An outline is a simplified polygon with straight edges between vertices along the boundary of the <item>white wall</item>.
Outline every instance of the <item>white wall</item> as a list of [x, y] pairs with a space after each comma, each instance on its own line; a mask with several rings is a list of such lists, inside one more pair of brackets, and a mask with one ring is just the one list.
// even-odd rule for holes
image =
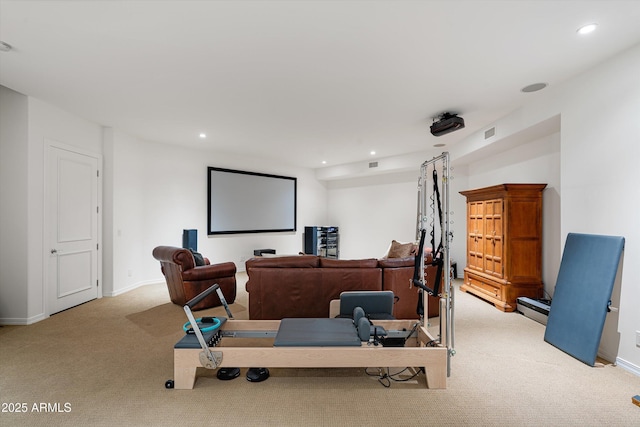
[[27, 280], [29, 263], [28, 259], [27, 238], [28, 231], [27, 216], [28, 205], [27, 201], [28, 193], [27, 179], [28, 163], [28, 101], [27, 97], [0, 85], [0, 318], [6, 323], [17, 323], [27, 315]]
[[[640, 297], [640, 287], [636, 284], [640, 268], [634, 261], [640, 258], [638, 246], [640, 229], [637, 225], [637, 212], [640, 207], [640, 192], [637, 186], [640, 176], [636, 162], [640, 155], [640, 88], [637, 77], [640, 66], [640, 44], [633, 48], [586, 72], [556, 87], [549, 87], [502, 122], [523, 129], [548, 121], [551, 116], [561, 117], [560, 146], [560, 246], [558, 254], [562, 251], [566, 235], [571, 232], [625, 236], [626, 240], [624, 259], [613, 293], [612, 301], [619, 306], [620, 311], [608, 313], [598, 354], [608, 360], [613, 360], [626, 369], [640, 375], [640, 349], [636, 344], [636, 331], [640, 329], [640, 310], [636, 309]], [[478, 140], [461, 145], [462, 151], [478, 145]]]
[[0, 88], [2, 131], [0, 138], [2, 147], [2, 226], [2, 262], [12, 264], [2, 265], [0, 291], [3, 298], [7, 297], [8, 306], [1, 305], [0, 320], [7, 324], [29, 324], [45, 318], [47, 314], [46, 272], [48, 253], [45, 219], [45, 155], [47, 144], [55, 142], [100, 156], [102, 149], [101, 126], [75, 116], [37, 99], [18, 94], [6, 88]]
[[[414, 171], [350, 179], [329, 181], [329, 225], [336, 225], [340, 227], [340, 253], [342, 259], [379, 258], [385, 254], [392, 240], [403, 242], [416, 241], [417, 199], [417, 186], [421, 164], [435, 156], [427, 154], [424, 158], [416, 157]], [[451, 259], [459, 263], [460, 271], [466, 261], [464, 244], [465, 238], [465, 216], [464, 199], [457, 193], [465, 187], [459, 188], [458, 184], [464, 184], [466, 177], [457, 178], [456, 171], [452, 169], [450, 184], [450, 230], [454, 235], [451, 245]]]
[[624, 236], [626, 240], [622, 275], [620, 282], [620, 312], [608, 313], [603, 340], [610, 344], [616, 342], [616, 337], [607, 336], [617, 329], [620, 334], [618, 349], [601, 347], [601, 351], [618, 356], [618, 363], [640, 375], [640, 348], [636, 344], [636, 331], [640, 330], [640, 311], [637, 306], [640, 299], [640, 287], [637, 280], [640, 275], [640, 228], [638, 224], [638, 212], [640, 208], [640, 170], [638, 163], [640, 152], [640, 50], [638, 46], [598, 67], [573, 79], [557, 94], [562, 103], [561, 167], [562, 193], [562, 235], [575, 232]]
[[[111, 258], [105, 260], [105, 283], [105, 295], [116, 295], [139, 285], [163, 280], [158, 262], [151, 255], [153, 248], [160, 245], [182, 246], [182, 229], [196, 229], [198, 233], [198, 250], [213, 263], [233, 261], [240, 272], [244, 270], [244, 262], [253, 255], [253, 249], [273, 248], [280, 254], [296, 254], [303, 250], [303, 226], [326, 222], [327, 209], [326, 189], [313, 175], [311, 170], [275, 164], [266, 164], [260, 159], [233, 156], [206, 150], [200, 150], [143, 141], [107, 128], [105, 132], [105, 156], [109, 164], [105, 171], [105, 222], [105, 243], [110, 248]], [[297, 177], [298, 196], [297, 203], [297, 233], [258, 233], [207, 236], [207, 166], [213, 166]]]
[[419, 165], [414, 174], [386, 175], [370, 178], [329, 182], [328, 203], [329, 207], [328, 223], [323, 225], [334, 225], [340, 227], [340, 259], [377, 258], [385, 254], [392, 240], [403, 242], [415, 241], [416, 231], [416, 207], [417, 179], [419, 175]]
[[542, 268], [544, 288], [547, 297], [552, 297], [561, 259], [560, 202], [560, 133], [555, 133], [546, 137], [520, 145], [515, 148], [493, 155], [485, 159], [471, 163], [467, 166], [468, 180], [467, 185], [469, 189], [480, 188], [503, 183], [543, 183], [548, 184], [543, 193], [543, 235]]
[[[474, 157], [474, 161], [467, 163], [457, 163], [450, 172], [450, 231], [454, 234], [450, 244], [451, 258], [458, 263], [458, 277], [462, 277], [462, 270], [466, 262], [466, 200], [459, 192], [465, 190], [504, 183], [548, 183], [543, 196], [543, 278], [547, 292], [552, 295], [560, 260], [560, 136], [558, 132], [533, 140], [525, 140], [532, 134], [518, 132], [519, 137], [526, 139], [515, 142], [516, 147], [489, 155]], [[417, 180], [422, 162], [418, 161], [413, 173], [386, 174], [374, 177], [329, 181], [329, 223], [341, 226], [341, 258], [379, 257], [384, 254], [392, 240], [405, 241], [415, 241], [416, 232], [417, 196]], [[424, 160], [432, 158], [428, 156]]]
[[[28, 132], [29, 136], [28, 199], [28, 248], [29, 266], [28, 289], [28, 317], [29, 321], [40, 319], [47, 314], [48, 294], [45, 292], [48, 280], [47, 274], [50, 255], [48, 228], [44, 215], [45, 207], [45, 172], [46, 151], [48, 144], [53, 143], [75, 148], [102, 159], [102, 147], [101, 126], [60, 109], [37, 99], [29, 97], [29, 121]], [[98, 267], [100, 277], [101, 261], [99, 256]]]
[[[458, 164], [451, 169], [450, 192], [450, 228], [454, 235], [451, 245], [451, 257], [459, 263], [460, 273], [466, 261], [466, 248], [465, 199], [458, 191], [504, 183], [539, 182], [548, 184], [543, 195], [544, 246], [543, 251], [543, 277], [547, 292], [552, 295], [560, 260], [560, 134], [556, 133], [535, 140], [518, 142], [517, 147], [487, 156], [466, 164]], [[421, 162], [417, 162], [415, 173], [388, 174], [375, 177], [329, 181], [329, 222], [341, 227], [341, 254], [343, 258], [377, 257], [384, 253], [392, 239], [404, 241], [415, 241], [417, 193], [417, 179]]]

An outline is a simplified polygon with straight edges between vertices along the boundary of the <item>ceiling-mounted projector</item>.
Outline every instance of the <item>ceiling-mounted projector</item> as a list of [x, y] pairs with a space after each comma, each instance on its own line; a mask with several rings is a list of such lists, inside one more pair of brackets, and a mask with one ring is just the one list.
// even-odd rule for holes
[[451, 113], [445, 112], [430, 126], [431, 133], [435, 136], [441, 136], [465, 127], [463, 118]]

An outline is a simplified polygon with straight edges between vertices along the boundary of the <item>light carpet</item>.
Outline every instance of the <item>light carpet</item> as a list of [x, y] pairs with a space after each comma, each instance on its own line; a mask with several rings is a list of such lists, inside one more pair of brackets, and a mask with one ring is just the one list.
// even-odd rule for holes
[[[182, 324], [187, 320], [182, 307], [170, 304], [165, 284], [145, 286], [117, 297], [96, 300], [55, 315], [34, 325], [0, 327], [0, 426], [171, 426], [186, 425], [269, 426], [416, 426], [420, 425], [489, 426], [640, 426], [640, 408], [631, 403], [631, 397], [640, 393], [640, 378], [612, 364], [599, 368], [589, 367], [543, 341], [544, 326], [517, 313], [504, 313], [472, 295], [455, 291], [455, 355], [451, 360], [451, 373], [445, 390], [427, 390], [423, 376], [407, 382], [394, 382], [387, 388], [363, 369], [271, 369], [271, 378], [261, 383], [249, 383], [244, 377], [224, 382], [217, 380], [214, 372], [201, 369], [194, 390], [171, 390], [164, 387], [165, 380], [172, 378], [173, 345], [182, 335]], [[244, 290], [246, 274], [238, 274], [238, 298], [231, 308], [236, 319], [247, 318], [248, 297]], [[200, 312], [196, 315], [225, 315], [220, 307]]]

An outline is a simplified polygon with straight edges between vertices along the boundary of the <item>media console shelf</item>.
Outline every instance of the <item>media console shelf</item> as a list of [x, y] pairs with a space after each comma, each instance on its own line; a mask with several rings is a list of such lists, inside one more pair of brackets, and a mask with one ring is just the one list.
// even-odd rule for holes
[[317, 255], [322, 257], [338, 259], [339, 257], [339, 238], [338, 227], [332, 226], [327, 227], [321, 226], [305, 226], [304, 247], [304, 254]]

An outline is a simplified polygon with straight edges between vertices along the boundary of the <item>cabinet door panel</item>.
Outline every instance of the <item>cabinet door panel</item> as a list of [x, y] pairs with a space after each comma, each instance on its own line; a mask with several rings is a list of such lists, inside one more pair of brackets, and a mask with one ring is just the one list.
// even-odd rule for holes
[[485, 273], [501, 278], [503, 274], [503, 204], [502, 199], [494, 199], [485, 202], [484, 211], [484, 269]]
[[468, 260], [467, 264], [469, 268], [474, 269], [479, 271], [483, 271], [483, 245], [484, 231], [483, 208], [483, 202], [472, 202], [468, 204]]

